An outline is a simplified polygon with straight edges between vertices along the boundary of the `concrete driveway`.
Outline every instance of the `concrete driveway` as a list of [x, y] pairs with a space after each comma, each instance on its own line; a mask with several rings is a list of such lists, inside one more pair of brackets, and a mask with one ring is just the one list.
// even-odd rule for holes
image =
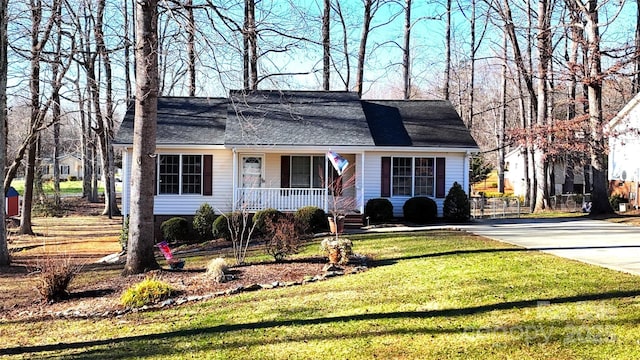
[[495, 220], [480, 220], [472, 224], [460, 226], [465, 230], [486, 237], [534, 250], [538, 250], [559, 256], [624, 272], [640, 275], [640, 228], [627, 225], [612, 223], [606, 221], [586, 219], [561, 219], [517, 219]]

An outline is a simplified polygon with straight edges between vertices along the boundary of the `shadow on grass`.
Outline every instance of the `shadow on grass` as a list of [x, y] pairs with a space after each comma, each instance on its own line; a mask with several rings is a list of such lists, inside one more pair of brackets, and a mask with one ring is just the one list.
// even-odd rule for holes
[[[456, 309], [449, 309], [425, 311], [408, 311], [385, 313], [373, 313], [304, 319], [296, 319], [223, 325], [200, 328], [188, 329], [110, 339], [62, 343], [46, 345], [22, 346], [0, 349], [0, 355], [36, 354], [45, 352], [68, 351], [94, 347], [106, 347], [102, 349], [87, 350], [82, 357], [78, 357], [82, 352], [76, 354], [75, 358], [97, 359], [108, 358], [112, 359], [138, 356], [165, 355], [182, 351], [171, 342], [167, 342], [168, 339], [213, 335], [222, 333], [247, 330], [268, 329], [286, 326], [304, 326], [359, 321], [398, 319], [414, 319], [444, 317], [457, 317], [485, 313], [493, 311], [532, 308], [538, 307], [542, 304], [547, 305], [627, 298], [640, 296], [640, 290], [620, 291], [553, 298], [546, 298], [499, 303]], [[432, 333], [451, 332], [453, 330], [436, 329]], [[153, 341], [159, 341], [171, 346], [159, 346]], [[115, 354], [119, 346], [123, 354]], [[456, 332], [462, 332], [466, 329], [459, 328]]]
[[421, 259], [448, 256], [472, 254], [495, 253], [518, 252], [551, 251], [556, 250], [579, 250], [602, 249], [613, 249], [618, 248], [623, 249], [625, 248], [636, 249], [640, 248], [640, 244], [636, 245], [622, 245], [600, 246], [577, 246], [555, 247], [547, 247], [525, 248], [519, 247], [497, 248], [480, 249], [456, 250], [434, 253], [411, 256], [387, 258], [376, 260], [375, 259], [370, 261], [370, 265], [373, 267], [386, 266], [395, 264], [400, 261]]

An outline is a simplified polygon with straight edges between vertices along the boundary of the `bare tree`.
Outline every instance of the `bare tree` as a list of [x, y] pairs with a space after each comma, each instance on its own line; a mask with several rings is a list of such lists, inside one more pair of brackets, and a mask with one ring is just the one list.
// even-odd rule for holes
[[[7, 52], [8, 48], [7, 35], [7, 8], [8, 0], [0, 0], [0, 179], [4, 179], [5, 171], [5, 164], [7, 144], [7, 110], [6, 106], [7, 102], [7, 85], [8, 63]], [[10, 259], [6, 235], [5, 208], [5, 190], [4, 181], [0, 185], [0, 194], [3, 198], [0, 202], [0, 266], [5, 266], [10, 264]]]
[[127, 275], [140, 273], [159, 267], [154, 255], [154, 219], [153, 214], [156, 144], [158, 81], [157, 35], [158, 5], [157, 0], [150, 0], [136, 3], [136, 90], [131, 178], [132, 184], [131, 188], [129, 230], [127, 260], [123, 274]]
[[409, 99], [411, 94], [411, 87], [410, 64], [411, 61], [410, 56], [410, 45], [411, 29], [412, 25], [411, 20], [411, 14], [412, 0], [405, 0], [405, 11], [404, 34], [404, 46], [402, 50], [403, 54], [403, 60], [402, 64], [403, 70], [403, 99]]
[[330, 90], [330, 69], [331, 52], [330, 44], [331, 46], [330, 37], [330, 22], [331, 0], [323, 0], [322, 32], [323, 58], [323, 89], [327, 91]]
[[450, 100], [450, 90], [451, 62], [451, 0], [446, 0], [445, 19], [446, 17], [445, 40], [445, 74], [444, 87], [443, 91], [445, 100]]

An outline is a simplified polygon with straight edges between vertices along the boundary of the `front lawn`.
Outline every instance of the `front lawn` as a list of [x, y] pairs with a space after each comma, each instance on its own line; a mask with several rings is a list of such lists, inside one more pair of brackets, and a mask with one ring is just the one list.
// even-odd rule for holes
[[[119, 317], [88, 319], [38, 319], [0, 323], [0, 353], [21, 358], [48, 358], [117, 359], [134, 358], [157, 359], [372, 359], [408, 358], [425, 359], [527, 359], [640, 358], [640, 285], [638, 277], [518, 248], [457, 231], [432, 231], [416, 233], [349, 236], [354, 242], [354, 251], [374, 258], [369, 271], [303, 285], [215, 298], [208, 301], [154, 311], [132, 313]], [[300, 256], [318, 253], [318, 243], [311, 243]]]

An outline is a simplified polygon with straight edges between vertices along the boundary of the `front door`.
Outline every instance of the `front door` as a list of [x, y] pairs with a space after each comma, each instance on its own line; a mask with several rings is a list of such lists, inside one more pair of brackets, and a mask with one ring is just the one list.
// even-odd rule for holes
[[263, 174], [263, 160], [262, 156], [242, 156], [242, 188], [260, 188], [262, 184]]

